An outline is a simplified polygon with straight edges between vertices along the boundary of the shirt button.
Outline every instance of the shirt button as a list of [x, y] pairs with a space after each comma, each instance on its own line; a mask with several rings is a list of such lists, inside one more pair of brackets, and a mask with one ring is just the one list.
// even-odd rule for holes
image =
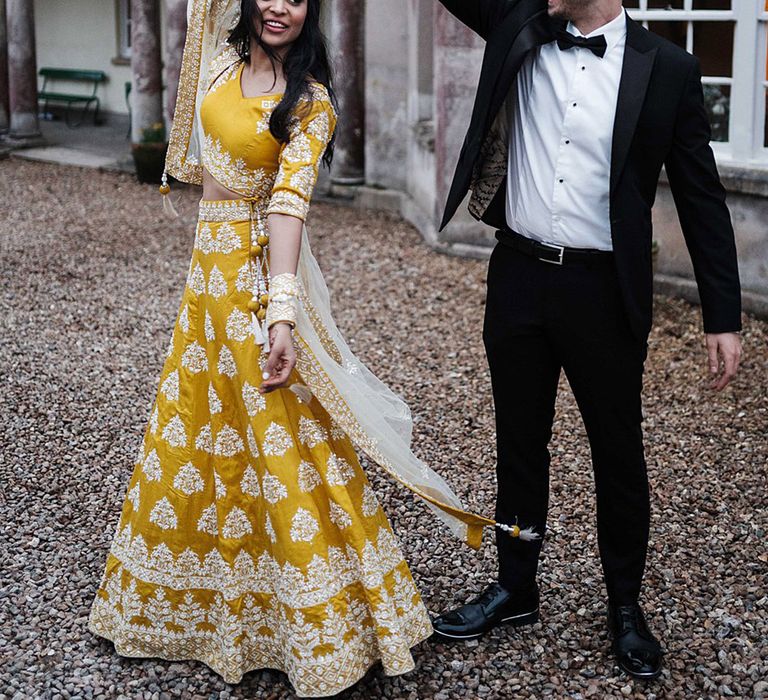
[[581, 69], [583, 71], [587, 68], [584, 66], [582, 66]]
[[577, 105], [577, 103], [575, 102], [571, 104], [573, 105], [571, 106], [576, 107]]
[[565, 143], [566, 145], [570, 144], [570, 140], [566, 140]]
[[557, 181], [562, 184], [565, 181], [562, 178]]

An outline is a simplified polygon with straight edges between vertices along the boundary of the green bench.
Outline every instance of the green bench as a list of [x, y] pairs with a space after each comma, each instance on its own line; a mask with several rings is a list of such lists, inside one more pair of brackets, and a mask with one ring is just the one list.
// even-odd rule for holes
[[[48, 111], [49, 102], [58, 102], [66, 104], [65, 120], [68, 126], [73, 127], [81, 125], [91, 104], [95, 104], [93, 116], [95, 125], [97, 122], [100, 103], [96, 93], [99, 85], [107, 80], [107, 75], [103, 71], [53, 68], [44, 67], [39, 70], [39, 74], [43, 79], [42, 89], [38, 93], [38, 99], [44, 102], [44, 111]], [[70, 81], [88, 83], [93, 87], [90, 94], [79, 94], [55, 91], [48, 89], [49, 81]], [[71, 122], [72, 106], [82, 104], [83, 108], [80, 119], [76, 123]]]

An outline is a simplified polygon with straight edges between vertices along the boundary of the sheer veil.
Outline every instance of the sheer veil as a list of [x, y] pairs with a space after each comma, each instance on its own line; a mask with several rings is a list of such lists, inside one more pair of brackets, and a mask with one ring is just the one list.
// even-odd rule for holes
[[[302, 289], [302, 302], [295, 334], [298, 350], [297, 369], [308, 388], [339, 426], [363, 453], [396, 480], [422, 498], [454, 535], [476, 548], [480, 546], [483, 526], [497, 526], [525, 539], [536, 537], [535, 533], [512, 526], [498, 524], [493, 520], [466, 511], [460, 500], [441, 476], [432, 470], [411, 451], [412, 419], [408, 406], [370, 371], [352, 352], [339, 331], [332, 317], [328, 291], [317, 263], [313, 256], [305, 228], [298, 273]], [[208, 76], [234, 58], [225, 40], [239, 18], [240, 0], [189, 0], [188, 25], [177, 104], [166, 163], [167, 172], [182, 181], [198, 184], [202, 182], [200, 104], [208, 84]], [[302, 395], [301, 387], [294, 387], [297, 394]]]

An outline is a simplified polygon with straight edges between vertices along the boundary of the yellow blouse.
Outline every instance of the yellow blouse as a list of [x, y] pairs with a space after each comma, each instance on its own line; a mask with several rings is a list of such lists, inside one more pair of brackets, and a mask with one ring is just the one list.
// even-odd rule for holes
[[299, 101], [290, 129], [289, 141], [281, 144], [269, 131], [269, 118], [282, 97], [281, 93], [248, 98], [242, 95], [241, 80], [244, 62], [236, 61], [215, 78], [203, 100], [200, 111], [203, 133], [202, 164], [212, 177], [225, 187], [245, 197], [262, 200], [266, 207], [265, 213], [286, 214], [305, 220], [317, 178], [319, 163], [335, 129], [336, 116], [326, 88], [318, 83], [310, 83], [312, 101], [305, 99]]

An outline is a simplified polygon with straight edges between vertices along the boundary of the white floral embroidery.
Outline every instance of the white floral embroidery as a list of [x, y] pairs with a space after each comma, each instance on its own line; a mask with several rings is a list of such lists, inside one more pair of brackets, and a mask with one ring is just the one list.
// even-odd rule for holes
[[257, 473], [252, 466], [248, 466], [245, 470], [241, 479], [240, 488], [243, 493], [257, 499], [261, 494]]
[[267, 214], [286, 214], [304, 220], [309, 210], [309, 201], [303, 197], [293, 192], [282, 189], [277, 189], [272, 196], [267, 210]]
[[217, 367], [219, 373], [231, 378], [235, 376], [236, 372], [236, 367], [234, 357], [230, 349], [225, 345], [222, 346], [219, 352], [219, 357]]
[[351, 465], [344, 459], [332, 453], [328, 459], [326, 471], [326, 480], [328, 484], [341, 486], [346, 485], [349, 481], [355, 477], [355, 472]]
[[227, 493], [227, 489], [225, 485], [218, 472], [214, 470], [214, 480], [216, 497], [217, 499], [226, 497]]
[[242, 391], [242, 395], [246, 410], [250, 416], [255, 416], [257, 413], [266, 409], [266, 400], [265, 396], [261, 394], [255, 386], [246, 381], [243, 384]]
[[239, 269], [235, 285], [237, 290], [243, 292], [251, 292], [254, 285], [254, 274], [251, 267], [251, 263], [246, 263]]
[[164, 497], [156, 503], [149, 516], [149, 521], [157, 525], [162, 529], [167, 530], [177, 528], [178, 520], [174, 508], [168, 499]]
[[239, 237], [231, 223], [225, 222], [219, 226], [216, 237], [216, 244], [217, 252], [227, 255], [237, 250], [240, 246], [241, 242]]
[[203, 165], [217, 181], [236, 191], [242, 192], [254, 197], [268, 194], [274, 181], [274, 174], [262, 168], [252, 169], [247, 166], [242, 158], [233, 158], [231, 154], [225, 150], [220, 141], [205, 133], [202, 154]]
[[326, 441], [327, 439], [327, 433], [319, 422], [309, 419], [302, 415], [299, 420], [299, 424], [298, 437], [301, 442], [311, 448]]
[[162, 435], [163, 439], [169, 443], [173, 447], [183, 447], [187, 445], [188, 439], [187, 433], [183, 422], [178, 413], [167, 423], [163, 430]]
[[314, 166], [303, 166], [291, 175], [290, 182], [291, 187], [309, 199], [315, 183], [316, 173]]
[[126, 498], [132, 505], [134, 511], [137, 511], [139, 509], [140, 497], [140, 485], [138, 481], [137, 481], [133, 488], [127, 494]]
[[205, 452], [209, 454], [213, 454], [213, 445], [211, 427], [210, 423], [202, 427], [195, 440], [195, 448], [200, 451]]
[[309, 511], [303, 508], [299, 508], [293, 518], [290, 531], [291, 538], [295, 542], [303, 541], [306, 542], [311, 542], [319, 531], [319, 526], [316, 520]]
[[179, 401], [179, 375], [178, 370], [173, 370], [166, 378], [162, 384], [160, 390], [166, 397], [170, 401]]
[[252, 335], [252, 331], [251, 316], [235, 308], [230, 314], [227, 320], [226, 327], [227, 338], [238, 342], [242, 342]]
[[202, 269], [199, 263], [198, 263], [189, 275], [187, 282], [188, 287], [198, 296], [205, 292], [205, 277]]
[[172, 333], [169, 339], [166, 351], [166, 359], [171, 357], [175, 349], [175, 333]]
[[274, 422], [266, 429], [263, 445], [263, 451], [265, 455], [282, 456], [293, 446], [289, 432], [282, 426]]
[[265, 530], [270, 540], [273, 544], [277, 542], [276, 534], [271, 521], [269, 514], [266, 514], [265, 519]]
[[159, 410], [157, 405], [155, 405], [152, 412], [150, 419], [150, 429], [152, 434], [156, 434], [159, 426]]
[[189, 318], [189, 307], [185, 304], [181, 312], [180, 313], [178, 322], [180, 327], [184, 333], [188, 333], [190, 325]]
[[245, 512], [241, 509], [237, 507], [233, 507], [225, 520], [222, 530], [222, 535], [227, 538], [234, 539], [241, 538], [248, 534], [252, 534], [252, 526]]
[[203, 491], [204, 487], [204, 482], [198, 470], [191, 462], [186, 462], [179, 470], [174, 479], [173, 483], [174, 487], [186, 495], [189, 495]]
[[186, 348], [182, 356], [182, 366], [189, 370], [191, 373], [195, 374], [208, 370], [208, 362], [205, 350], [197, 341], [193, 341]]
[[226, 296], [228, 292], [227, 284], [222, 272], [215, 264], [209, 273], [207, 291], [209, 295], [217, 299]]
[[312, 146], [310, 141], [306, 134], [300, 132], [293, 136], [283, 151], [282, 156], [282, 160], [289, 163], [307, 163], [313, 161], [313, 155]]
[[346, 440], [347, 436], [341, 427], [334, 421], [331, 425], [330, 434], [332, 440], [339, 441]]
[[159, 481], [162, 476], [162, 470], [159, 458], [155, 449], [152, 449], [143, 462], [142, 470], [147, 481]]
[[204, 329], [205, 337], [208, 342], [215, 342], [215, 332], [212, 319], [208, 311], [206, 310], [205, 314]]
[[313, 465], [303, 460], [299, 465], [298, 470], [298, 481], [299, 487], [302, 492], [309, 492], [322, 483], [322, 480], [318, 471]]
[[257, 458], [260, 454], [259, 448], [256, 442], [254, 434], [250, 423], [247, 428], [247, 438], [249, 449], [251, 453], [252, 457]]
[[229, 457], [233, 456], [244, 450], [244, 444], [237, 431], [229, 425], [224, 425], [217, 435], [214, 450], [214, 454]]
[[209, 384], [208, 391], [208, 395], [209, 411], [212, 415], [216, 415], [222, 411], [222, 404], [220, 399], [213, 385], [214, 384]]
[[262, 479], [262, 492], [265, 499], [273, 505], [283, 498], [287, 498], [288, 494], [286, 487], [276, 476], [269, 474], [265, 474]]
[[203, 510], [201, 516], [198, 521], [197, 526], [198, 531], [206, 533], [214, 536], [218, 535], [218, 524], [216, 506], [215, 504], [211, 504]]
[[367, 483], [363, 490], [363, 496], [362, 511], [365, 516], [370, 517], [374, 516], [378, 512], [379, 504], [375, 494], [371, 487]]
[[331, 522], [341, 529], [348, 527], [352, 524], [352, 519], [348, 513], [339, 505], [332, 501], [329, 502], [330, 508], [330, 518]]
[[327, 144], [330, 139], [330, 122], [328, 114], [325, 112], [321, 112], [311, 120], [306, 129], [306, 132], [316, 138], [324, 144]]

